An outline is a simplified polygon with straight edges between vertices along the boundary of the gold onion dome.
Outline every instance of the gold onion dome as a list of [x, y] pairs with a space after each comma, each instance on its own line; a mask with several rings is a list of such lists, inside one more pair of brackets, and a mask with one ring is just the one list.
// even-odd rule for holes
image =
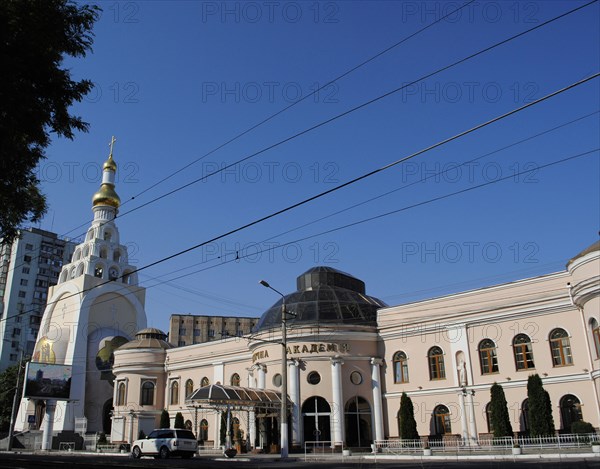
[[[106, 205], [118, 208], [121, 202], [119, 197], [114, 188], [114, 184], [110, 183], [102, 183], [100, 188], [94, 195], [92, 201], [94, 207], [98, 205]], [[112, 156], [112, 144], [114, 144], [114, 136], [111, 144], [111, 152], [108, 158], [103, 165], [103, 172], [110, 171], [116, 174], [117, 165]]]
[[94, 195], [92, 201], [94, 207], [98, 205], [108, 205], [117, 208], [120, 206], [121, 201], [112, 184], [103, 183], [98, 191]]
[[111, 153], [108, 158], [103, 165], [103, 171], [108, 170], [112, 171], [116, 173], [117, 169], [117, 165], [113, 158]]

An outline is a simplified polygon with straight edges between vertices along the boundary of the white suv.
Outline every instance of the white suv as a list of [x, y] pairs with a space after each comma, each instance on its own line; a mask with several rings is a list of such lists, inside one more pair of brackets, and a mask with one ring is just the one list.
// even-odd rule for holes
[[197, 450], [197, 442], [195, 436], [190, 430], [182, 429], [155, 429], [144, 439], [137, 440], [132, 443], [132, 456], [137, 459], [144, 455], [150, 455], [159, 458], [165, 459], [171, 456], [181, 456], [185, 458], [192, 458]]

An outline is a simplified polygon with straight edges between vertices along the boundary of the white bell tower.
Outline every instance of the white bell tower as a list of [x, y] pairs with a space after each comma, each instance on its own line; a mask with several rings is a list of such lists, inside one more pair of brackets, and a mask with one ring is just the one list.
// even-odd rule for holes
[[[121, 244], [115, 220], [120, 204], [120, 199], [115, 190], [115, 178], [117, 166], [113, 158], [114, 136], [110, 143], [110, 154], [103, 166], [102, 184], [92, 199], [94, 218], [83, 242], [76, 247], [71, 262], [63, 266], [57, 285], [50, 288], [48, 298], [32, 359], [33, 362], [72, 365], [71, 401], [42, 402], [22, 399], [15, 429], [41, 428], [52, 418], [54, 431], [75, 430], [75, 419], [86, 417], [88, 431], [110, 432], [110, 414], [114, 392], [111, 368], [113, 349], [133, 339], [136, 332], [146, 327], [146, 315], [144, 309], [145, 289], [139, 287], [136, 268], [128, 263], [127, 247]], [[30, 415], [35, 415], [35, 423], [28, 423], [28, 419]], [[47, 412], [56, 404], [53, 417]], [[47, 450], [52, 442], [45, 442]]]

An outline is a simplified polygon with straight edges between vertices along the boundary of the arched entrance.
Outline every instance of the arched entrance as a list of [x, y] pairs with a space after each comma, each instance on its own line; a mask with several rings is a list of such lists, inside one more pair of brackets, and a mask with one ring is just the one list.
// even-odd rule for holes
[[368, 447], [372, 443], [371, 414], [371, 409], [367, 400], [359, 396], [355, 396], [346, 403], [345, 409], [346, 445], [353, 447]]
[[560, 399], [561, 429], [564, 433], [570, 433], [572, 424], [575, 422], [583, 420], [580, 401], [575, 395], [567, 394]]
[[443, 435], [452, 433], [451, 424], [451, 417], [449, 409], [444, 405], [439, 405], [435, 407], [433, 414], [433, 435], [440, 437], [444, 436]]
[[323, 398], [318, 396], [314, 396], [309, 398], [303, 403], [302, 408], [304, 435], [304, 441], [331, 441], [330, 422], [331, 409], [329, 403]]
[[112, 421], [113, 399], [111, 398], [104, 403], [102, 414], [102, 427], [105, 434], [111, 434]]

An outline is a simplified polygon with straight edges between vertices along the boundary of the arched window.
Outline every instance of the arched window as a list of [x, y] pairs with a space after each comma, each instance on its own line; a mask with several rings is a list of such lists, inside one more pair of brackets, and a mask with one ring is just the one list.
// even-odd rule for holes
[[443, 352], [440, 347], [435, 346], [430, 349], [428, 353], [429, 369], [430, 379], [432, 380], [445, 379], [445, 372]]
[[97, 264], [94, 271], [94, 276], [98, 278], [102, 278], [103, 276], [103, 274], [104, 268], [102, 264]]
[[187, 430], [192, 431], [193, 427], [192, 421], [190, 420], [186, 420], [184, 425]]
[[600, 329], [598, 321], [594, 318], [593, 317], [590, 321], [590, 327], [592, 332], [594, 345], [595, 345], [596, 356], [600, 359]]
[[124, 382], [120, 382], [118, 386], [117, 399], [117, 405], [120, 406], [125, 405], [126, 401], [126, 385]]
[[92, 228], [90, 228], [87, 233], [86, 237], [86, 241], [89, 241], [93, 239], [94, 233], [94, 229]]
[[574, 422], [582, 421], [583, 419], [580, 400], [575, 395], [567, 394], [560, 399], [560, 409], [562, 430], [567, 433], [571, 433], [571, 427]]
[[187, 400], [192, 393], [193, 393], [194, 389], [193, 381], [190, 379], [189, 378], [186, 382], [185, 387], [185, 396]]
[[107, 253], [107, 249], [104, 247], [103, 246], [100, 250], [100, 258], [107, 259], [108, 255]]
[[121, 258], [121, 254], [119, 250], [118, 249], [114, 251], [113, 256], [113, 261], [115, 262], [119, 262]]
[[491, 416], [491, 402], [488, 402], [485, 408], [485, 414], [487, 425], [488, 433], [493, 433], [493, 426]]
[[104, 236], [104, 240], [107, 241], [111, 241], [112, 237], [112, 231], [108, 229], [105, 229]]
[[86, 265], [82, 262], [78, 265], [76, 275], [78, 277], [82, 275], [83, 275], [85, 266]]
[[393, 358], [394, 380], [395, 383], [408, 383], [409, 379], [407, 359], [406, 353], [402, 351], [399, 351], [394, 354]]
[[550, 345], [552, 358], [554, 367], [559, 366], [572, 365], [573, 363], [569, 338], [568, 334], [564, 329], [556, 328], [550, 332]]
[[89, 249], [90, 249], [88, 245], [86, 245], [83, 250], [83, 257], [86, 258], [89, 256]]
[[146, 381], [142, 383], [141, 394], [141, 405], [153, 405], [154, 401], [154, 394], [155, 384], [150, 381]]
[[203, 377], [201, 380], [201, 387], [208, 386], [210, 383], [209, 379], [207, 377]]
[[240, 378], [239, 374], [235, 373], [231, 376], [231, 380], [230, 381], [232, 386], [240, 386]]
[[532, 344], [530, 338], [525, 334], [517, 334], [513, 340], [513, 345], [516, 369], [517, 371], [531, 369], [535, 368], [533, 356]]
[[200, 423], [199, 439], [200, 441], [204, 441], [208, 440], [208, 433], [209, 427], [208, 422], [206, 419], [202, 419]]
[[177, 381], [173, 381], [171, 384], [170, 397], [170, 405], [177, 405], [179, 402], [179, 386]]
[[317, 396], [312, 396], [305, 400], [302, 406], [303, 429], [304, 433], [304, 441], [331, 441], [330, 421], [331, 413], [331, 408], [329, 404], [323, 397]]
[[353, 447], [367, 447], [372, 443], [371, 418], [371, 409], [367, 400], [359, 396], [355, 396], [346, 403], [345, 410], [346, 444]]
[[479, 354], [481, 370], [481, 374], [487, 374], [496, 373], [499, 371], [495, 343], [490, 339], [483, 339], [479, 344], [478, 351], [479, 349]]
[[439, 405], [435, 407], [433, 414], [435, 434], [438, 435], [450, 434], [452, 430], [451, 431], [451, 426], [450, 411], [445, 405]]
[[81, 253], [80, 249], [76, 249], [72, 257], [72, 261], [78, 261], [81, 257]]

